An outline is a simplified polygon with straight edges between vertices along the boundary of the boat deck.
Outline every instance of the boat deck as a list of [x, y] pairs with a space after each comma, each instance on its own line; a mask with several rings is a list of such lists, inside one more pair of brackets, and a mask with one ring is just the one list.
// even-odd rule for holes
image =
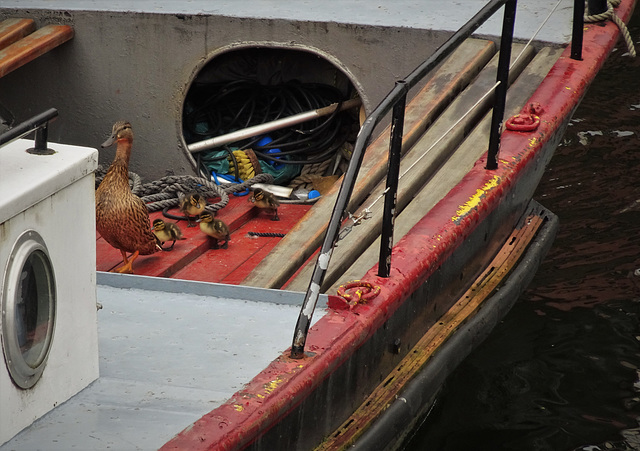
[[[407, 108], [399, 190], [395, 238], [399, 240], [452, 189], [486, 152], [490, 119], [490, 96], [484, 97], [494, 84], [498, 57], [494, 42], [470, 38], [438, 70], [434, 76], [412, 99]], [[230, 196], [230, 203], [216, 214], [230, 226], [231, 237], [228, 249], [212, 249], [213, 243], [196, 227], [187, 227], [186, 221], [179, 222], [187, 240], [176, 242], [173, 251], [138, 257], [134, 266], [135, 274], [222, 283], [241, 284], [258, 287], [302, 291], [307, 289], [314, 263], [313, 255], [318, 249], [338, 191], [336, 183], [312, 207], [308, 204], [282, 204], [279, 210], [280, 221], [272, 221], [270, 213], [259, 209], [242, 197]], [[388, 152], [388, 131], [384, 131], [368, 148], [349, 209], [355, 216], [370, 206], [371, 218], [354, 227], [333, 253], [331, 265], [322, 288], [324, 292], [334, 292], [342, 283], [362, 277], [377, 261], [383, 202], [377, 202], [385, 188], [386, 161]], [[533, 47], [515, 43], [512, 52], [511, 86], [508, 92], [505, 119], [519, 112], [561, 54], [561, 49], [546, 47], [536, 52]], [[121, 254], [97, 236], [97, 270], [109, 271], [121, 264]], [[247, 232], [280, 233], [285, 237], [250, 237]], [[151, 214], [151, 220], [162, 216], [161, 211]]]
[[[86, 389], [49, 413], [0, 448], [4, 450], [139, 449], [157, 449], [183, 429], [230, 398], [290, 345], [302, 295], [298, 293], [225, 286], [125, 275], [99, 274], [97, 292], [99, 301], [103, 307], [98, 313], [98, 323], [100, 358], [100, 378]], [[316, 314], [316, 319], [323, 316], [321, 308]]]

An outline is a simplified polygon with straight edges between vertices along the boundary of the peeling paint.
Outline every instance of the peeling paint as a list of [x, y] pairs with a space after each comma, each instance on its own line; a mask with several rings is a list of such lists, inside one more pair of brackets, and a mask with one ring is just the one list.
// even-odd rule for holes
[[301, 346], [303, 345], [305, 340], [305, 336], [304, 333], [300, 330], [298, 330], [294, 341], [294, 345], [297, 346]]
[[487, 192], [494, 188], [500, 183], [501, 177], [495, 174], [491, 179], [491, 180], [484, 184], [481, 188], [477, 189], [476, 193], [464, 204], [458, 208], [456, 212], [456, 216], [451, 217], [453, 222], [458, 221], [461, 217], [466, 215], [480, 204], [481, 200]]
[[309, 287], [310, 297], [314, 302], [308, 302], [305, 308], [302, 313], [305, 316], [310, 319], [312, 315], [319, 296], [320, 291], [320, 287], [318, 283], [312, 282]]
[[318, 258], [318, 262], [319, 266], [322, 270], [326, 270], [328, 267], [332, 252], [332, 249], [328, 251], [328, 252], [320, 254]]
[[280, 377], [277, 378], [265, 384], [264, 389], [265, 387], [265, 392], [269, 395], [275, 390], [277, 389], [279, 385], [283, 382], [283, 379]]

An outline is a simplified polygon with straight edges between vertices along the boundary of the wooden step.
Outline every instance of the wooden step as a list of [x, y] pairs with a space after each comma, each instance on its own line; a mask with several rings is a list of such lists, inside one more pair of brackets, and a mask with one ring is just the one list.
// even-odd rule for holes
[[[495, 45], [490, 41], [467, 39], [456, 51], [436, 72], [420, 91], [409, 103], [405, 115], [405, 135], [403, 139], [403, 151], [407, 151], [442, 112], [458, 93], [470, 83], [495, 53]], [[303, 219], [274, 249], [243, 282], [248, 285], [269, 288], [281, 288], [315, 251], [320, 245], [336, 199], [341, 179], [329, 192], [324, 195]], [[386, 174], [389, 142], [389, 132], [388, 127], [367, 149], [361, 168], [359, 177], [350, 200], [349, 209], [356, 209], [371, 191]]]
[[[66, 25], [47, 25], [30, 34], [26, 35], [0, 50], [0, 78], [44, 54], [65, 42], [73, 38], [74, 34], [73, 27]], [[14, 39], [16, 35], [15, 27], [22, 29], [28, 26], [22, 22], [22, 25], [14, 24], [13, 32], [8, 33], [12, 36], [8, 40]], [[12, 29], [11, 23], [7, 28]]]
[[[400, 180], [396, 208], [397, 214], [403, 211], [426, 182], [435, 175], [491, 107], [492, 96], [486, 97], [476, 108], [472, 108], [491, 88], [495, 83], [498, 60], [497, 54], [483, 69], [475, 80], [466, 88], [418, 141], [403, 158], [400, 170], [401, 175], [408, 167], [413, 168]], [[377, 238], [380, 234], [384, 203], [384, 199], [379, 199], [371, 209], [371, 217], [352, 229], [351, 233], [335, 248], [321, 289], [325, 291], [334, 284], [347, 281], [343, 275]], [[309, 282], [315, 261], [310, 261], [287, 286], [290, 290], [298, 291], [305, 289]], [[518, 77], [535, 55], [534, 48], [528, 47], [510, 71], [510, 82]], [[386, 182], [382, 180], [363, 203], [363, 208], [369, 207], [384, 191]], [[520, 44], [513, 45], [512, 60], [513, 62], [525, 47]], [[488, 139], [475, 141], [478, 150], [485, 151]], [[445, 185], [452, 188], [457, 181], [454, 177], [448, 177]], [[378, 261], [377, 254], [374, 259], [365, 263], [366, 271]], [[457, 124], [451, 132], [446, 133], [453, 124]], [[473, 111], [462, 119], [463, 115], [471, 110]]]
[[[271, 214], [256, 207], [252, 207], [253, 216], [249, 220], [244, 222], [237, 227], [233, 227], [233, 232], [227, 249], [209, 249], [196, 259], [171, 276], [175, 278], [219, 283], [240, 284], [254, 266], [260, 261], [283, 239], [279, 237], [250, 237], [248, 232], [271, 233], [285, 233], [296, 223], [311, 206], [309, 205], [283, 204], [278, 209], [280, 221], [271, 221]], [[220, 218], [223, 218], [223, 214], [227, 207], [220, 211]]]
[[16, 18], [12, 19], [8, 19], [0, 22], [0, 50], [3, 49], [33, 32], [36, 28], [34, 20], [30, 19], [25, 19]]
[[491, 263], [457, 302], [436, 322], [407, 354], [404, 358], [374, 390], [346, 421], [319, 446], [315, 451], [334, 450], [345, 450], [358, 439], [393, 402], [400, 395], [402, 390], [420, 371], [447, 340], [481, 308], [483, 304], [503, 281], [519, 261], [545, 220], [537, 214], [532, 214], [527, 217], [522, 226], [514, 231]]

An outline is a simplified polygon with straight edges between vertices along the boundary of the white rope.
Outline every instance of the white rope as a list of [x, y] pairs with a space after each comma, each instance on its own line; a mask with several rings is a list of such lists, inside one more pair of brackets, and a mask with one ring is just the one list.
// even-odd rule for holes
[[636, 57], [636, 53], [634, 44], [627, 27], [621, 19], [614, 13], [614, 7], [618, 7], [622, 0], [608, 0], [607, 3], [608, 9], [604, 13], [593, 15], [584, 15], [584, 23], [592, 23], [605, 20], [610, 19], [618, 26], [621, 32], [628, 49], [630, 56], [634, 58]]

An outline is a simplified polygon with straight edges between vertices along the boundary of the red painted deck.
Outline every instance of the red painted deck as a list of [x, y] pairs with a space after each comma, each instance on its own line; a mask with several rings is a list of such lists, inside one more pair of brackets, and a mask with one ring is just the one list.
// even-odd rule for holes
[[[280, 221], [272, 221], [270, 213], [259, 209], [249, 202], [246, 196], [230, 196], [229, 204], [217, 212], [217, 217], [227, 223], [231, 232], [231, 238], [227, 249], [213, 249], [211, 239], [201, 231], [198, 224], [194, 222], [195, 227], [188, 227], [185, 220], [177, 221], [186, 239], [177, 241], [171, 251], [160, 252], [147, 256], [140, 256], [134, 263], [134, 274], [161, 277], [165, 277], [221, 283], [240, 284], [258, 262], [265, 257], [281, 238], [277, 237], [250, 237], [247, 232], [276, 233], [286, 233], [311, 207], [310, 205], [282, 204], [278, 210]], [[121, 254], [97, 234], [97, 271], [110, 271], [122, 263]], [[163, 216], [162, 212], [155, 212], [150, 215], [151, 222], [158, 217], [168, 222], [177, 222]], [[176, 208], [168, 212], [175, 215], [182, 215]], [[166, 248], [172, 243], [166, 243]]]

